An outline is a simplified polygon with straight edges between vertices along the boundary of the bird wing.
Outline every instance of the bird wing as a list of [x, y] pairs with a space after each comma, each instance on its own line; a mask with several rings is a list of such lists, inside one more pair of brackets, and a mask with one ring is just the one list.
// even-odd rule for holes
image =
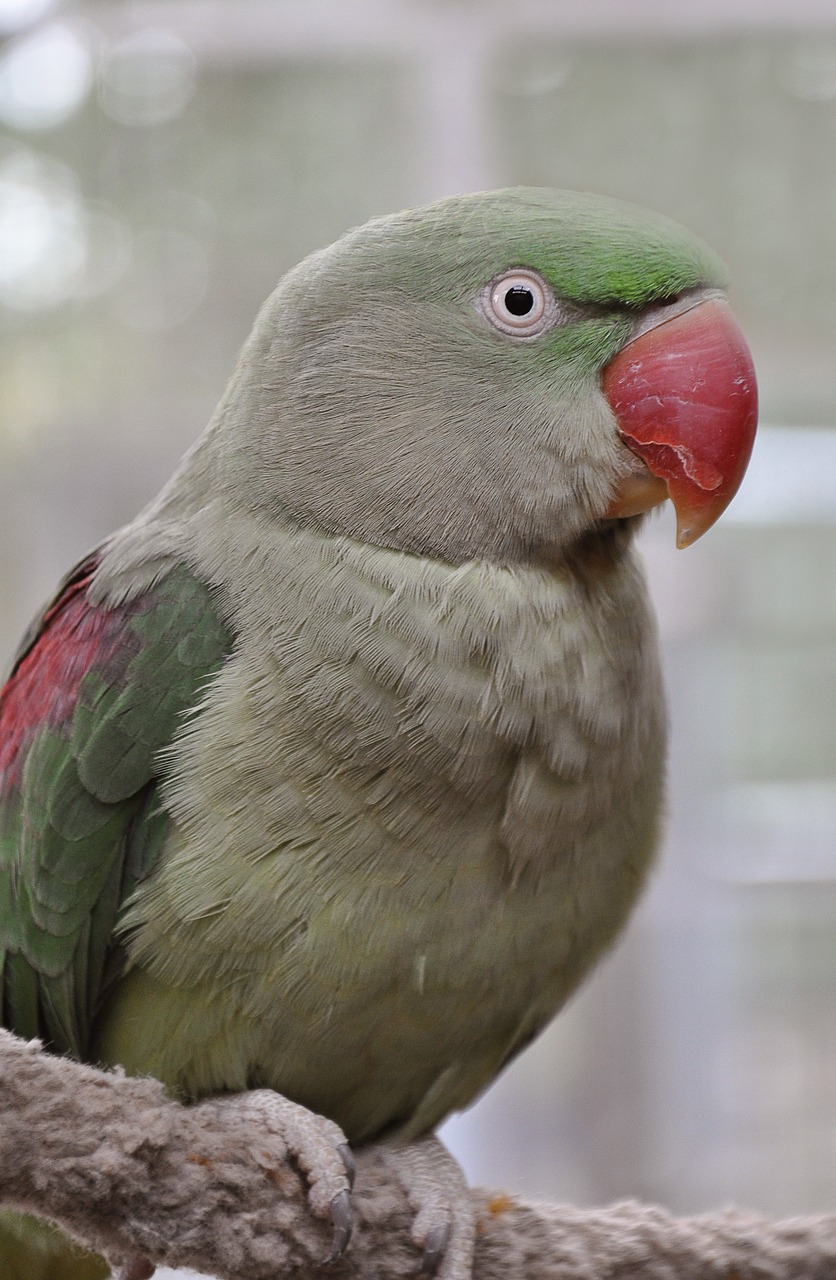
[[92, 601], [89, 588], [98, 562], [93, 554], [66, 577], [53, 601], [26, 635], [0, 697], [0, 1008], [3, 1025], [23, 1036], [41, 1038], [57, 1051], [83, 1058], [105, 987], [118, 972], [120, 957], [112, 935], [120, 907], [156, 861], [169, 820], [160, 791], [163, 769], [160, 757], [233, 645], [208, 588], [181, 565], [141, 596], [113, 607]]

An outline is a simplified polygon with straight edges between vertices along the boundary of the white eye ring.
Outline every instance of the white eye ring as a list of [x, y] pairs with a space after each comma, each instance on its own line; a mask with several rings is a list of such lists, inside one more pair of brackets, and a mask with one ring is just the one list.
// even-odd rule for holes
[[537, 337], [549, 327], [556, 315], [556, 305], [553, 293], [544, 279], [536, 272], [523, 268], [516, 268], [505, 272], [493, 279], [485, 288], [481, 296], [481, 305], [483, 312], [492, 325], [507, 335], [522, 338]]

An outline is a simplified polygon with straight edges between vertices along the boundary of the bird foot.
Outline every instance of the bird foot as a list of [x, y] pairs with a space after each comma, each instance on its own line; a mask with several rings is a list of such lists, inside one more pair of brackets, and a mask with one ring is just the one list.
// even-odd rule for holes
[[136, 1255], [124, 1261], [116, 1273], [117, 1280], [151, 1280], [157, 1267], [150, 1259], [140, 1255]]
[[259, 1089], [215, 1101], [225, 1109], [233, 1110], [255, 1123], [272, 1139], [269, 1150], [253, 1150], [252, 1157], [266, 1168], [275, 1168], [276, 1161], [291, 1156], [303, 1171], [308, 1184], [308, 1205], [315, 1216], [331, 1221], [333, 1228], [332, 1247], [327, 1262], [337, 1261], [343, 1254], [351, 1236], [353, 1221], [350, 1193], [354, 1183], [355, 1165], [352, 1153], [342, 1130], [333, 1122], [269, 1089]]
[[400, 1183], [415, 1214], [411, 1232], [413, 1241], [423, 1252], [421, 1272], [441, 1280], [471, 1280], [475, 1238], [475, 1215], [469, 1190], [463, 1172], [457, 1162], [434, 1134], [406, 1145], [387, 1144], [380, 1149], [384, 1162]]

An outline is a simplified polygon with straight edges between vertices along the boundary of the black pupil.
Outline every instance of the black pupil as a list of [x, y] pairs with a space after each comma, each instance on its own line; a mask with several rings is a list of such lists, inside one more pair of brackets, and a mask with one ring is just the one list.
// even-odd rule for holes
[[508, 289], [505, 295], [504, 300], [507, 311], [514, 316], [523, 317], [529, 314], [534, 306], [534, 297], [530, 288], [519, 285]]

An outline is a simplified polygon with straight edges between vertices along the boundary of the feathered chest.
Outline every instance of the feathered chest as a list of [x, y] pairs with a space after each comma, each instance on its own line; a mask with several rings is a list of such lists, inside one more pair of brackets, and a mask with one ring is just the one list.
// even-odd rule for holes
[[[638, 571], [628, 560], [593, 592], [574, 576], [473, 564], [455, 568], [348, 544], [321, 544], [299, 537], [269, 566], [254, 556], [238, 567], [228, 603], [237, 646], [170, 754], [164, 800], [175, 820], [157, 869], [131, 909], [131, 957], [168, 981], [191, 985], [219, 967], [268, 1048], [252, 1049], [271, 1058], [290, 1025], [301, 1027], [297, 1040], [344, 1032], [370, 1006], [422, 1046], [438, 1042], [428, 1070], [440, 1070], [456, 1052], [439, 1029], [491, 1044], [500, 1023], [509, 1042], [520, 1043], [553, 1012], [622, 922], [640, 886], [655, 844], [662, 781], [663, 713], [654, 639]], [[410, 1040], [401, 1057], [410, 1061], [419, 1052]]]
[[239, 580], [231, 608], [238, 641], [234, 656], [210, 690], [199, 715], [176, 749], [176, 773], [168, 794], [179, 821], [193, 827], [211, 817], [214, 844], [226, 827], [237, 856], [259, 861], [300, 846], [321, 846], [360, 869], [365, 860], [434, 855], [444, 830], [502, 845], [512, 871], [557, 854], [583, 836], [642, 777], [650, 745], [658, 762], [663, 708], [653, 634], [639, 571], [629, 559], [609, 567], [595, 587], [575, 574], [474, 564], [454, 567], [345, 542], [314, 543], [302, 538], [285, 544], [279, 567], [250, 564], [260, 575], [261, 591]]

